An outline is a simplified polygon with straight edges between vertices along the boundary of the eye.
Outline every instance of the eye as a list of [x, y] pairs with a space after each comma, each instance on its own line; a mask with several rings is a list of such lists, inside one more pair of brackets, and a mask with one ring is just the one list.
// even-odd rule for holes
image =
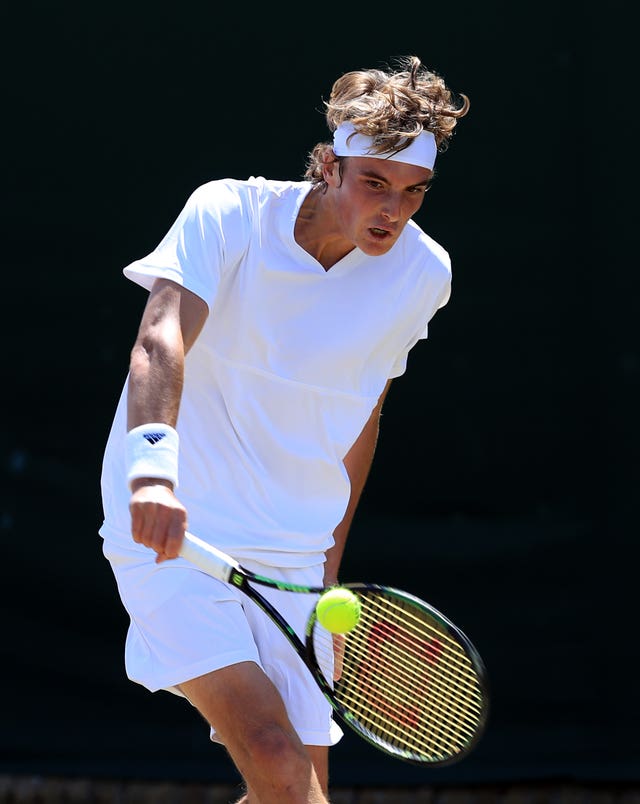
[[366, 184], [373, 189], [379, 189], [383, 186], [381, 182], [377, 180], [371, 179], [366, 179]]

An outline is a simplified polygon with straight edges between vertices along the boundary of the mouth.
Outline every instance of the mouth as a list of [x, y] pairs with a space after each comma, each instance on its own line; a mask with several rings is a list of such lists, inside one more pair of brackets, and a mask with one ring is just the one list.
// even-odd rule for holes
[[386, 239], [391, 236], [391, 232], [385, 229], [378, 227], [370, 227], [369, 230], [375, 239], [382, 240]]

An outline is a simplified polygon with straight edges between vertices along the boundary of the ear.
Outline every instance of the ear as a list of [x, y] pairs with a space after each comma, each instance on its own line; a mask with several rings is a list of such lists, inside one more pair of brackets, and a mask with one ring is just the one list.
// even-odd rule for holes
[[341, 183], [341, 179], [339, 171], [339, 161], [335, 156], [332, 150], [325, 151], [322, 168], [323, 178], [327, 185], [337, 187]]

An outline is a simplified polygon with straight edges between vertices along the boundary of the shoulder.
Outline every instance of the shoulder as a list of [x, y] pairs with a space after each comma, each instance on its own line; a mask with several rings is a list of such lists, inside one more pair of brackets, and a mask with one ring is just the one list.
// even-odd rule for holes
[[249, 210], [274, 200], [285, 199], [304, 191], [309, 185], [305, 182], [267, 179], [261, 176], [252, 176], [247, 179], [222, 178], [205, 183], [195, 189], [189, 199], [188, 204], [210, 210], [220, 210], [229, 212], [233, 210]]
[[404, 248], [409, 254], [411, 262], [434, 276], [438, 276], [445, 280], [450, 279], [451, 275], [451, 259], [447, 250], [430, 236], [411, 219], [407, 224], [403, 233]]
[[255, 185], [249, 180], [239, 180], [228, 178], [211, 180], [199, 186], [192, 192], [187, 202], [187, 206], [206, 210], [231, 209], [240, 207], [247, 202], [255, 191]]

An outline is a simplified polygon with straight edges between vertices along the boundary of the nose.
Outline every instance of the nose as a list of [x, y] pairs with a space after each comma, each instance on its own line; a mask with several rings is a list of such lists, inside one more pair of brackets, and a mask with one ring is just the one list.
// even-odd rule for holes
[[399, 220], [401, 216], [401, 201], [399, 196], [395, 194], [387, 194], [384, 201], [381, 211], [383, 217], [390, 222], [395, 222]]

